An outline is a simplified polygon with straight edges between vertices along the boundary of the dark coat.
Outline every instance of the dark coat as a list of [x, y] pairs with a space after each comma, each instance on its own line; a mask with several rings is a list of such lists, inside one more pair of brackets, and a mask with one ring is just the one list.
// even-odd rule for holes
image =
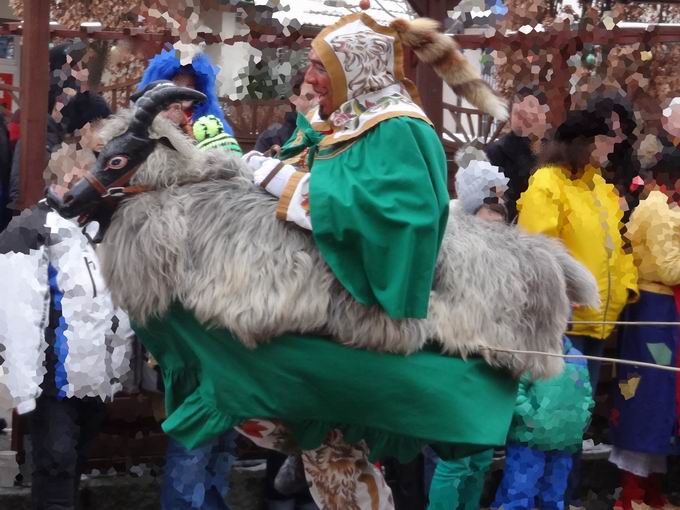
[[254, 149], [259, 152], [265, 152], [275, 145], [283, 146], [285, 143], [292, 135], [296, 128], [297, 113], [294, 111], [286, 113], [282, 124], [274, 124], [260, 134], [257, 139], [256, 144]]
[[[48, 116], [47, 129], [47, 136], [45, 148], [45, 166], [49, 161], [51, 153], [58, 148], [64, 140], [66, 135], [82, 128], [89, 122], [108, 117], [111, 112], [106, 102], [102, 96], [83, 92], [76, 95], [61, 111], [63, 117], [61, 122], [57, 123], [52, 116]], [[20, 172], [20, 162], [21, 140], [15, 147], [10, 180], [9, 205], [11, 209], [18, 210], [18, 202], [20, 190], [19, 176]]]
[[[20, 193], [20, 157], [22, 140], [20, 140], [16, 145], [12, 162], [10, 179], [9, 202], [8, 207], [16, 211], [20, 210], [18, 202]], [[49, 161], [51, 152], [57, 148], [64, 140], [66, 130], [49, 115], [47, 125], [47, 136], [45, 148], [45, 166]]]
[[511, 132], [486, 147], [485, 151], [491, 164], [498, 166], [509, 180], [506, 196], [509, 219], [514, 219], [517, 214], [516, 204], [521, 194], [527, 189], [530, 176], [537, 164], [537, 160], [531, 149], [531, 144], [528, 138], [519, 136]]

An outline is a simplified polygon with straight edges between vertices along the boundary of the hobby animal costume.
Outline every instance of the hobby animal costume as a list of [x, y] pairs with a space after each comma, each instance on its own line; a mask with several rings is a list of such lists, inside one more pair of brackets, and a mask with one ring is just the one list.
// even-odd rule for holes
[[[131, 111], [107, 122], [106, 144], [90, 174], [62, 199], [50, 197], [64, 215], [100, 220], [103, 227], [102, 264], [115, 300], [131, 313], [138, 335], [160, 363], [166, 384], [167, 432], [191, 447], [234, 427], [258, 443], [289, 452], [301, 451], [313, 496], [321, 508], [392, 508], [391, 496], [383, 478], [367, 458], [390, 455], [409, 460], [428, 442], [445, 458], [504, 443], [517, 391], [515, 376], [526, 371], [545, 377], [560, 371], [562, 364], [551, 358], [511, 355], [493, 351], [495, 347], [527, 348], [559, 353], [571, 301], [597, 306], [595, 281], [557, 242], [447, 212], [445, 158], [437, 136], [402, 75], [402, 40], [411, 43], [425, 59], [469, 69], [451, 41], [424, 21], [381, 27], [366, 15], [352, 15], [323, 31], [313, 43], [328, 69], [335, 67], [333, 86], [337, 102], [330, 126], [301, 120], [299, 132], [274, 165], [262, 156], [252, 154], [246, 163], [221, 151], [200, 151], [173, 126], [156, 115], [171, 101], [204, 99], [200, 93], [165, 82], [151, 83]], [[459, 83], [461, 91], [491, 111], [504, 104], [477, 78]], [[272, 196], [266, 189], [276, 176], [287, 176], [281, 197]], [[309, 208], [302, 197], [308, 188]]]

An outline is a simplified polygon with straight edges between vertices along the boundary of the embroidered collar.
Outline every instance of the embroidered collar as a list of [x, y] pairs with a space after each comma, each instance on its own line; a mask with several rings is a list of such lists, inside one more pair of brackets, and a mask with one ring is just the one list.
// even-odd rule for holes
[[349, 100], [343, 104], [326, 120], [320, 118], [318, 108], [313, 111], [311, 125], [315, 130], [326, 134], [318, 144], [323, 147], [346, 141], [357, 137], [380, 122], [393, 117], [406, 116], [420, 119], [431, 124], [422, 108], [413, 101], [409, 93], [401, 83], [395, 83], [381, 90], [370, 92]]

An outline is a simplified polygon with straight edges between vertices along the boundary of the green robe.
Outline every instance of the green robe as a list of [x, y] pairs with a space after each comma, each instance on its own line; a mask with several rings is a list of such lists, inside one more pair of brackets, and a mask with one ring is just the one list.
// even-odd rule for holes
[[[512, 415], [517, 384], [507, 372], [491, 368], [479, 357], [466, 360], [441, 354], [433, 347], [406, 357], [349, 348], [323, 337], [291, 334], [272, 339], [270, 343], [249, 351], [226, 330], [207, 328], [177, 304], [162, 318], [134, 330], [159, 363], [165, 384], [167, 420], [162, 424], [165, 431], [191, 449], [252, 418], [283, 420], [302, 449], [318, 448], [329, 431], [339, 427], [348, 442], [367, 441], [373, 459], [393, 456], [405, 461], [416, 456], [423, 446], [431, 443], [443, 458], [463, 456], [504, 443]], [[284, 160], [310, 146], [309, 161], [313, 160], [311, 195], [314, 236], [324, 257], [344, 285], [361, 303], [379, 303], [394, 317], [426, 315], [436, 256], [446, 223], [448, 201], [444, 154], [434, 131], [426, 123], [405, 117], [386, 120], [354, 142], [317, 151], [316, 145], [323, 136], [304, 125], [281, 153]]]
[[385, 120], [355, 139], [328, 147], [316, 148], [323, 137], [314, 131], [304, 117], [298, 116], [298, 131], [283, 149], [280, 157], [285, 160], [308, 147], [311, 172], [309, 201], [314, 238], [322, 256], [336, 277], [357, 301], [365, 305], [379, 304], [391, 318], [426, 318], [436, 261], [448, 216], [447, 164], [442, 145], [433, 128], [424, 121], [404, 116]]
[[433, 347], [409, 356], [384, 354], [345, 347], [329, 339], [310, 335], [283, 335], [253, 350], [246, 348], [226, 330], [206, 328], [179, 305], [175, 305], [163, 319], [151, 321], [145, 328], [135, 324], [136, 334], [159, 363], [166, 389], [166, 419], [162, 429], [190, 449], [251, 418], [278, 418], [289, 427], [301, 449], [311, 449], [319, 446], [329, 431], [339, 427], [349, 443], [366, 440], [373, 459], [392, 455], [406, 461], [412, 458], [427, 444], [431, 444], [445, 458], [467, 455], [486, 448], [504, 444], [512, 416], [518, 383], [506, 372], [492, 368], [479, 358], [462, 359], [441, 354]]

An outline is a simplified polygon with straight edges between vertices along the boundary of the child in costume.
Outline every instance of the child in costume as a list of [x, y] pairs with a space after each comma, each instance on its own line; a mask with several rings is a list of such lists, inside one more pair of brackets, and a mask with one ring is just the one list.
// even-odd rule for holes
[[[504, 510], [521, 509], [563, 510], [568, 507], [564, 501], [574, 452], [581, 446], [583, 433], [589, 424], [593, 401], [586, 360], [567, 359], [563, 373], [550, 379], [533, 381], [526, 375], [520, 381], [515, 411], [508, 438], [505, 467], [502, 481], [491, 508]], [[569, 339], [564, 337], [564, 353], [568, 355], [581, 355], [579, 351], [573, 347]]]
[[233, 136], [233, 130], [226, 120], [218, 99], [216, 79], [219, 69], [211, 64], [210, 60], [205, 54], [199, 53], [194, 56], [190, 64], [182, 65], [176, 49], [167, 49], [152, 58], [136, 90], [141, 91], [150, 83], [159, 80], [170, 80], [181, 86], [192, 88], [205, 94], [207, 98], [203, 103], [182, 105], [186, 120], [187, 128], [191, 126], [196, 120], [207, 115], [212, 115], [221, 122], [226, 134]]
[[[680, 389], [676, 373], [642, 367], [620, 366], [617, 372], [618, 384], [614, 387], [613, 404], [610, 419], [610, 431], [613, 448], [609, 460], [621, 470], [622, 491], [614, 508], [630, 510], [635, 502], [656, 509], [664, 508], [668, 502], [663, 493], [663, 479], [667, 469], [667, 457], [680, 454], [680, 445], [678, 413]], [[680, 196], [678, 192], [680, 153], [676, 148], [665, 147], [662, 151], [660, 160], [651, 169], [651, 176], [645, 179], [642, 199], [628, 221], [626, 235], [632, 244], [633, 255], [639, 274], [640, 299], [625, 310], [624, 315], [626, 321], [638, 322], [643, 321], [678, 322], [680, 302], [675, 300], [680, 294]], [[624, 328], [618, 344], [620, 358], [665, 365], [678, 365], [679, 353], [679, 327], [634, 326]]]
[[[460, 151], [456, 159], [459, 169], [456, 175], [455, 187], [458, 199], [451, 202], [452, 210], [459, 208], [464, 212], [488, 221], [496, 221], [507, 222], [508, 216], [504, 201], [504, 194], [507, 190], [508, 179], [503, 174], [498, 167], [491, 165], [483, 152], [470, 145]], [[446, 461], [438, 459], [428, 447], [425, 453], [428, 463], [436, 463], [429, 490], [429, 503], [428, 510], [478, 510], [484, 484], [485, 475], [493, 459], [493, 449], [488, 449], [464, 458]]]
[[508, 189], [509, 179], [501, 172], [500, 168], [491, 164], [485, 154], [480, 150], [468, 145], [456, 159], [459, 169], [456, 175], [455, 183], [458, 200], [452, 202], [452, 206], [460, 206], [467, 213], [492, 221], [507, 221], [508, 217], [505, 196]]

